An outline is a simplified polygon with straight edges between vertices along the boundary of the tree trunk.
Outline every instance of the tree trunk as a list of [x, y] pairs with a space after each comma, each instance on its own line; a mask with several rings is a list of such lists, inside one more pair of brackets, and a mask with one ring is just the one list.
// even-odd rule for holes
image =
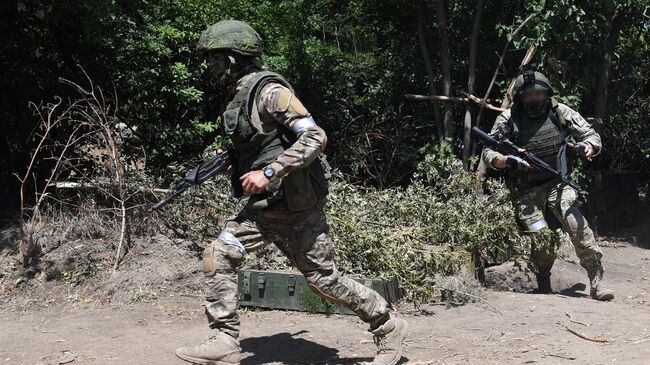
[[[505, 96], [500, 107], [506, 109], [510, 107], [513, 101], [512, 94], [516, 78], [513, 78], [510, 83]], [[526, 65], [528, 65], [532, 59], [536, 51], [536, 46], [531, 45], [528, 50], [522, 61], [518, 70], [518, 73], [521, 73]]]
[[[534, 13], [528, 16], [510, 35], [507, 40], [492, 78], [485, 95], [483, 99], [488, 99], [493, 87], [494, 87], [496, 80], [503, 63], [507, 51], [512, 40], [536, 14]], [[479, 193], [483, 193], [483, 184], [488, 172], [488, 166], [484, 163], [483, 159], [480, 159], [477, 174], [477, 190]], [[531, 47], [528, 52], [522, 63], [527, 60], [530, 61], [534, 52], [534, 47]], [[481, 108], [478, 113], [475, 123], [476, 126], [480, 127], [480, 123], [483, 111]], [[505, 99], [502, 105], [506, 105], [506, 104]], [[507, 95], [505, 98], [508, 99]]]
[[[441, 70], [443, 83], [442, 94], [445, 96], [450, 96], [451, 92], [450, 54], [449, 50], [448, 31], [448, 0], [436, 0], [437, 10], [437, 23], [440, 45], [440, 54]], [[452, 111], [448, 104], [445, 108], [444, 121], [444, 135], [446, 139], [453, 139], [454, 135], [454, 129]]]
[[600, 73], [598, 81], [594, 116], [602, 120], [606, 118], [607, 114], [608, 84], [612, 61], [612, 55], [617, 44], [618, 37], [624, 22], [626, 11], [625, 7], [621, 6], [617, 10], [612, 20], [608, 37], [605, 44], [604, 54], [600, 69]]
[[[469, 70], [468, 73], [468, 94], [474, 94], [475, 89], [476, 69], [476, 56], [479, 30], [483, 9], [482, 0], [478, 0], [473, 25], [470, 43]], [[463, 135], [464, 133], [463, 164], [465, 170], [468, 171], [471, 169], [470, 160], [473, 150], [471, 134], [471, 129], [473, 125], [473, 110], [475, 110], [474, 106], [470, 103], [468, 103], [465, 114]]]
[[[417, 17], [417, 29], [419, 45], [429, 82], [428, 87], [430, 95], [436, 95], [437, 91], [435, 85], [435, 76], [431, 62], [431, 60], [427, 46], [424, 31], [424, 23], [423, 14], [424, 8], [421, 4], [418, 6]], [[444, 135], [444, 127], [441, 118], [439, 105], [437, 102], [433, 102], [434, 114], [434, 118], [436, 123], [436, 127], [440, 140]]]

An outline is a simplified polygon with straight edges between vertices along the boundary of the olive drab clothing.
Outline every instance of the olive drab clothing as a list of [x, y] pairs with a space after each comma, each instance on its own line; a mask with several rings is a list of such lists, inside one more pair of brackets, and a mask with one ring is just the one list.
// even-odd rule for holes
[[[551, 219], [550, 215], [561, 224], [563, 231], [568, 233], [581, 265], [589, 272], [599, 269], [602, 252], [597, 244], [593, 233], [579, 209], [578, 196], [576, 191], [565, 183], [556, 181], [551, 181], [532, 188], [521, 194], [516, 194], [514, 203], [516, 217], [523, 228], [532, 226], [541, 221], [547, 221]], [[537, 267], [538, 271], [550, 273], [555, 259], [555, 247], [539, 247], [534, 243], [531, 258]], [[553, 234], [559, 240], [554, 231], [547, 234]]]
[[240, 177], [251, 171], [262, 172], [269, 182], [264, 192], [251, 195], [245, 208], [235, 217], [228, 220], [218, 237], [206, 246], [203, 255], [203, 270], [205, 275], [206, 313], [210, 327], [217, 333], [208, 340], [196, 346], [178, 348], [175, 355], [188, 362], [208, 364], [236, 365], [240, 363], [238, 302], [237, 293], [237, 270], [247, 253], [261, 249], [273, 242], [303, 274], [312, 290], [321, 297], [349, 308], [369, 325], [379, 350], [372, 365], [396, 365], [401, 358], [402, 346], [409, 329], [404, 320], [390, 316], [388, 304], [377, 292], [341, 275], [333, 262], [334, 248], [324, 210], [328, 188], [329, 168], [323, 152], [328, 141], [325, 132], [319, 127], [283, 77], [275, 73], [266, 71], [258, 57], [263, 53], [262, 41], [257, 32], [247, 24], [239, 21], [221, 21], [209, 27], [201, 35], [197, 48], [200, 53], [207, 54], [213, 74], [222, 85], [229, 87], [230, 98], [222, 116], [224, 128], [233, 145], [233, 191], [237, 197], [243, 195]]
[[[508, 171], [506, 181], [512, 193], [517, 221], [524, 231], [533, 234], [553, 234], [549, 227], [549, 222], [558, 221], [563, 231], [568, 233], [583, 267], [587, 270], [592, 286], [592, 297], [597, 297], [598, 285], [603, 272], [601, 261], [603, 254], [595, 240], [594, 234], [579, 209], [580, 204], [577, 191], [557, 178], [538, 171], [525, 172]], [[535, 119], [531, 119], [517, 110], [518, 104], [502, 113], [497, 119], [490, 133], [496, 140], [508, 140], [519, 146], [528, 150], [563, 173], [568, 173], [564, 150], [567, 138], [572, 138], [577, 142], [589, 142], [596, 150], [597, 155], [601, 150], [601, 140], [598, 134], [580, 114], [565, 105], [551, 99], [552, 103], [548, 116]], [[531, 259], [537, 267], [538, 279], [548, 277], [555, 258], [555, 247], [538, 247], [533, 236]], [[494, 168], [493, 162], [501, 154], [489, 148], [485, 148], [482, 157], [487, 165]]]
[[[601, 138], [587, 121], [576, 111], [564, 104], [560, 103], [556, 103], [554, 108], [560, 124], [564, 125], [564, 132], [567, 137], [572, 137], [577, 142], [588, 142], [597, 150], [596, 154], [600, 153], [602, 147]], [[516, 144], [520, 144], [514, 135], [514, 123], [513, 118], [522, 118], [521, 114], [515, 113], [516, 107], [514, 107], [505, 111], [498, 116], [490, 133], [491, 136], [498, 140], [509, 140]], [[486, 165], [494, 168], [493, 161], [500, 153], [486, 147], [483, 152], [483, 158]], [[522, 125], [524, 121], [522, 120], [518, 125]], [[555, 167], [555, 162], [550, 165]]]
[[[272, 183], [273, 188], [264, 193], [251, 196], [245, 208], [235, 217], [228, 220], [218, 238], [207, 245], [202, 259], [205, 276], [206, 310], [210, 327], [236, 338], [239, 332], [239, 321], [237, 313], [237, 269], [247, 253], [262, 249], [273, 242], [304, 275], [311, 289], [322, 298], [338, 303], [352, 310], [373, 328], [377, 328], [390, 318], [387, 302], [376, 292], [352, 280], [340, 275], [333, 262], [333, 245], [324, 211], [327, 192], [328, 166], [321, 152], [326, 143], [325, 132], [314, 123], [309, 113], [296, 96], [288, 82], [276, 73], [254, 70], [240, 79], [232, 91], [233, 97], [226, 107], [223, 117], [226, 132], [231, 138], [236, 156], [233, 186], [242, 186], [239, 177], [247, 172], [272, 166], [279, 178]], [[304, 124], [306, 118], [312, 121]]]
[[214, 50], [226, 50], [247, 56], [260, 56], [263, 52], [263, 42], [259, 34], [251, 27], [247, 24], [243, 22], [235, 20], [225, 20], [216, 23], [209, 27], [201, 34], [196, 48], [199, 53], [202, 53]]
[[[511, 112], [516, 115], [508, 120], [513, 142], [518, 145], [525, 146], [527, 150], [553, 167], [564, 175], [568, 174], [566, 160], [566, 136], [564, 132], [566, 125], [566, 120], [558, 108], [558, 104], [554, 102], [546, 118], [531, 119], [515, 106]], [[553, 174], [543, 171], [533, 171], [527, 172], [516, 170], [511, 172], [508, 181], [510, 185], [521, 189], [537, 185], [554, 178]]]
[[[223, 119], [226, 132], [230, 137], [236, 152], [236, 172], [233, 176], [233, 186], [240, 187], [239, 177], [252, 170], [258, 170], [275, 162], [279, 164], [278, 176], [284, 178], [271, 185], [268, 192], [255, 197], [254, 207], [265, 208], [284, 199], [288, 207], [293, 210], [308, 209], [327, 195], [327, 181], [328, 167], [323, 157], [318, 158], [318, 164], [283, 164], [285, 152], [292, 149], [309, 153], [301, 159], [315, 154], [320, 155], [320, 143], [309, 146], [309, 152], [302, 146], [294, 147], [295, 142], [305, 145], [286, 124], [289, 120], [278, 123], [277, 116], [278, 101], [269, 100], [269, 94], [280, 87], [293, 96], [293, 91], [287, 81], [278, 74], [265, 71], [250, 74], [240, 81], [236, 95], [227, 106], [223, 115]], [[293, 111], [287, 108], [285, 114]], [[241, 196], [243, 192], [239, 191], [236, 195]], [[303, 106], [304, 113], [309, 116]], [[283, 94], [279, 93], [277, 99]], [[275, 110], [276, 116], [272, 115]]]
[[[299, 212], [291, 211], [281, 204], [262, 210], [247, 208], [227, 222], [220, 238], [210, 243], [204, 253], [204, 262], [206, 298], [206, 310], [210, 327], [226, 333], [236, 338], [239, 333], [239, 318], [237, 312], [237, 269], [243, 260], [245, 253], [257, 251], [272, 242], [282, 251], [294, 266], [303, 273], [311, 289], [322, 298], [342, 305], [352, 310], [363, 320], [371, 324], [387, 318], [389, 309], [386, 301], [373, 290], [341, 275], [333, 262], [334, 249], [323, 207], [324, 202], [319, 202], [316, 206]], [[241, 247], [233, 245], [236, 240], [240, 243]]]

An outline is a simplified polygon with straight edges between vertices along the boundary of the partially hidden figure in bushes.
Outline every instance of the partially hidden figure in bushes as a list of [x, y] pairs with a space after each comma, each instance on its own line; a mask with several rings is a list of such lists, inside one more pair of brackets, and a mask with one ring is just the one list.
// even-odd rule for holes
[[[582, 265], [587, 271], [591, 287], [591, 297], [598, 300], [612, 300], [614, 296], [612, 292], [602, 287], [603, 268], [601, 261], [603, 254], [595, 240], [594, 234], [578, 207], [578, 194], [575, 189], [552, 175], [532, 168], [527, 162], [515, 156], [505, 156], [489, 148], [485, 148], [483, 156], [485, 163], [495, 169], [508, 169], [507, 185], [513, 191], [517, 220], [524, 231], [533, 235], [531, 258], [536, 267], [539, 293], [551, 293], [550, 274], [555, 258], [555, 247], [542, 247], [535, 241], [535, 235], [552, 234], [548, 223], [557, 222], [570, 237]], [[567, 106], [556, 102], [548, 79], [539, 72], [525, 71], [515, 80], [514, 106], [499, 115], [490, 134], [497, 140], [508, 140], [528, 150], [561, 172], [567, 173], [567, 150], [572, 149], [585, 159], [590, 160], [601, 151], [601, 137], [581, 115]], [[576, 143], [568, 142], [570, 136]]]
[[333, 261], [333, 244], [323, 208], [328, 191], [329, 167], [322, 153], [327, 141], [326, 135], [297, 97], [289, 83], [280, 75], [266, 70], [260, 59], [263, 49], [260, 35], [246, 23], [228, 20], [219, 22], [209, 27], [201, 34], [197, 49], [207, 57], [209, 68], [217, 83], [228, 91], [229, 99], [222, 116], [225, 129], [232, 142], [235, 159], [231, 168], [234, 191], [250, 196], [247, 205], [237, 216], [230, 218], [217, 239], [207, 245], [203, 257], [206, 297], [205, 307], [209, 325], [215, 332], [209, 339], [195, 346], [178, 348], [176, 352], [178, 357], [189, 362], [203, 364], [240, 364], [239, 330], [240, 322], [237, 311], [237, 269], [247, 252], [261, 249], [268, 243], [274, 243], [304, 275], [313, 291], [321, 297], [351, 309], [364, 321], [368, 323], [378, 348], [373, 364], [394, 365], [401, 359], [402, 345], [407, 333], [407, 321], [390, 315], [387, 302], [376, 292], [340, 274]]

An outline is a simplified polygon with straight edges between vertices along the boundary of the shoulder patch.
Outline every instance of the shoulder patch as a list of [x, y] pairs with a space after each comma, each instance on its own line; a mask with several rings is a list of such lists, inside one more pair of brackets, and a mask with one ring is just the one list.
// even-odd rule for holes
[[278, 92], [277, 99], [277, 107], [276, 111], [285, 113], [289, 113], [293, 115], [305, 116], [309, 114], [307, 110], [302, 103], [290, 90], [284, 88]]

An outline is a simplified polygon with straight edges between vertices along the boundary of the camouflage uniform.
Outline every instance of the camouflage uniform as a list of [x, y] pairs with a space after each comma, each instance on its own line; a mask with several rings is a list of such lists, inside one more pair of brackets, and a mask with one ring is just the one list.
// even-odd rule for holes
[[[555, 178], [537, 180], [533, 177], [529, 183], [513, 178], [509, 179], [508, 183], [513, 193], [517, 220], [525, 231], [537, 232], [543, 229], [548, 231], [546, 221], [555, 219], [569, 235], [581, 264], [588, 272], [593, 285], [597, 285], [602, 275], [601, 259], [603, 254], [595, 240], [594, 234], [579, 209], [578, 195], [575, 189]], [[564, 104], [558, 103], [553, 110], [563, 122], [567, 134], [571, 136], [578, 142], [589, 142], [599, 154], [601, 150], [601, 140], [599, 135], [580, 114]], [[523, 113], [517, 113], [516, 105], [501, 114], [497, 119], [490, 134], [498, 140], [510, 140], [524, 148], [528, 148], [526, 144], [519, 140], [524, 133], [517, 137], [514, 125], [532, 125], [533, 133], [540, 133], [539, 122], [529, 120]], [[555, 259], [554, 247], [539, 247], [533, 239], [533, 247], [531, 258], [536, 265], [540, 274], [549, 275]], [[483, 153], [484, 163], [494, 168], [493, 162], [501, 154], [486, 147]], [[557, 154], [559, 145], [552, 146], [550, 153]], [[524, 173], [534, 176], [535, 172]]]
[[[245, 208], [235, 217], [228, 220], [218, 238], [207, 246], [203, 255], [206, 298], [205, 306], [210, 327], [216, 330], [211, 338], [195, 346], [177, 348], [176, 356], [191, 363], [226, 365], [239, 365], [241, 358], [239, 343], [239, 321], [237, 311], [237, 270], [246, 253], [261, 249], [272, 241], [304, 275], [311, 289], [319, 296], [347, 307], [369, 324], [377, 349], [372, 365], [395, 365], [400, 361], [404, 341], [408, 332], [408, 323], [402, 319], [390, 316], [387, 302], [373, 290], [340, 275], [333, 262], [333, 244], [323, 208], [327, 197], [329, 167], [322, 152], [327, 142], [325, 134], [295, 95], [289, 83], [278, 74], [264, 70], [259, 58], [263, 52], [262, 40], [258, 33], [246, 23], [234, 20], [223, 20], [209, 27], [201, 34], [196, 50], [208, 56], [208, 68], [219, 85], [230, 86], [230, 98], [221, 117], [225, 131], [233, 143], [233, 190], [236, 196], [242, 196], [245, 190], [258, 192], [265, 185], [264, 191], [251, 195]], [[245, 189], [240, 178], [247, 184]]]
[[[352, 280], [340, 275], [333, 261], [333, 244], [323, 208], [325, 201], [321, 198], [312, 208], [292, 212], [282, 200], [262, 209], [254, 209], [260, 197], [252, 196], [244, 210], [227, 222], [219, 238], [208, 245], [204, 253], [204, 265], [206, 277], [206, 312], [211, 328], [224, 332], [236, 338], [239, 332], [239, 321], [237, 313], [237, 298], [236, 271], [246, 252], [252, 252], [263, 248], [266, 244], [273, 242], [305, 276], [312, 290], [321, 297], [349, 308], [374, 328], [387, 318], [389, 309], [386, 301], [374, 291]], [[291, 130], [295, 122], [309, 117], [309, 113], [294, 94], [286, 87], [277, 83], [270, 83], [262, 88], [257, 97], [258, 112], [261, 131], [276, 128], [278, 122]], [[315, 124], [299, 133], [297, 140], [271, 163], [280, 178], [314, 162], [326, 144], [325, 132]], [[238, 82], [238, 90], [256, 73], [250, 73]]]

